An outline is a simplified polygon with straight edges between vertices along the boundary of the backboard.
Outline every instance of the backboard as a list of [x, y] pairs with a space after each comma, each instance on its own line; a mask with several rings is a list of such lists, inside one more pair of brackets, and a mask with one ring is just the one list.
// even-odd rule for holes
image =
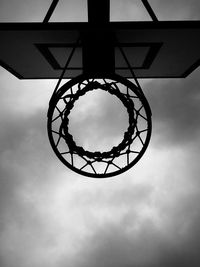
[[0, 34], [1, 38], [0, 47], [0, 65], [20, 79], [58, 79], [78, 38], [80, 38], [80, 41], [76, 48], [67, 68], [64, 78], [72, 78], [83, 73], [83, 44], [84, 36], [90, 35], [97, 45], [94, 49], [93, 54], [93, 60], [102, 58], [105, 65], [107, 64], [106, 60], [105, 49], [101, 44], [106, 43], [108, 36], [114, 36], [113, 41], [107, 40], [113, 46], [113, 61], [115, 73], [127, 78], [132, 78], [131, 73], [121, 53], [120, 47], [122, 48], [137, 78], [172, 78], [185, 77], [200, 65], [200, 21], [164, 21], [160, 22], [150, 21], [148, 22], [110, 22], [105, 26], [98, 26], [94, 29], [90, 24], [85, 22], [75, 23], [0, 23]]

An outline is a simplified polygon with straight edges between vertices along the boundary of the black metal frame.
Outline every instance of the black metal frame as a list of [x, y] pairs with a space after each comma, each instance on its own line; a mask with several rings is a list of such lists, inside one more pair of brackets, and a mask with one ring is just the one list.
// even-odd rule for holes
[[[123, 47], [121, 44], [115, 44], [115, 49], [120, 47], [124, 48], [131, 47], [141, 47], [148, 48], [147, 54], [145, 56], [144, 60], [140, 66], [131, 66], [131, 68], [135, 70], [142, 69], [147, 69], [149, 68], [156, 57], [159, 51], [163, 44], [164, 43], [159, 42], [151, 43], [145, 42], [143, 43], [123, 43]], [[80, 49], [82, 48], [81, 43], [80, 45], [72, 44], [67, 44], [63, 43], [57, 44], [49, 43], [47, 43], [43, 44], [34, 44], [46, 60], [51, 66], [54, 70], [63, 70], [64, 67], [60, 65], [58, 61], [56, 59], [53, 54], [50, 50], [52, 48], [67, 48], [72, 50], [74, 46], [75, 46]], [[67, 69], [73, 69], [80, 70], [81, 72], [82, 68], [80, 67], [69, 67], [69, 64]], [[127, 67], [123, 67], [121, 68], [115, 67], [115, 70], [118, 70], [127, 69]]]
[[[188, 38], [193, 31], [198, 35], [200, 27], [200, 21], [159, 21], [158, 23], [146, 21], [141, 21], [137, 22], [109, 22], [109, 29], [114, 32], [120, 30], [127, 30], [135, 28], [137, 32], [137, 30], [145, 29], [145, 32], [157, 30], [163, 31], [163, 35], [169, 29], [170, 31], [175, 30], [174, 34], [175, 36], [177, 31], [177, 39], [178, 41], [179, 32], [185, 33], [185, 37]], [[88, 31], [89, 27], [88, 23], [78, 23], [72, 23], [0, 23], [0, 31], [7, 32], [8, 34], [12, 32], [20, 32], [20, 36], [25, 31], [27, 31], [34, 36], [37, 32], [39, 35], [44, 31], [52, 32], [57, 31], [64, 31], [66, 35], [67, 32], [72, 30], [75, 34], [76, 37], [72, 40], [74, 44], [79, 35], [79, 31]], [[195, 55], [191, 55], [193, 59], [188, 65], [186, 62], [187, 68], [185, 67], [181, 70], [174, 74], [168, 73], [170, 74], [157, 75], [154, 71], [154, 75], [148, 75], [148, 72], [144, 73], [140, 77], [140, 72], [135, 72], [137, 78], [172, 78], [170, 79], [179, 78], [184, 78], [186, 77], [197, 68], [199, 67], [200, 63], [197, 51]], [[39, 75], [29, 73], [29, 74], [22, 73], [14, 65], [10, 63], [2, 57], [0, 61], [0, 65], [7, 70], [20, 79], [58, 79], [58, 72], [52, 72], [51, 76], [45, 75]], [[69, 67], [69, 74], [66, 75], [65, 78], [73, 78], [75, 74], [79, 75], [82, 73], [81, 70], [72, 69], [72, 74]], [[31, 60], [25, 59], [25, 61], [29, 69], [31, 68]], [[161, 47], [161, 50], [165, 48], [165, 41], [161, 38], [160, 45], [163, 40], [163, 47]], [[188, 53], [190, 54], [192, 50], [193, 45], [188, 47]], [[31, 43], [31, 46], [35, 44], [35, 48], [38, 44], [38, 40], [36, 43]], [[126, 68], [126, 77], [132, 79], [128, 76], [129, 74]], [[18, 53], [18, 50], [14, 48], [13, 52]], [[122, 71], [117, 69], [118, 75]], [[40, 57], [40, 60], [43, 60], [43, 57]], [[30, 46], [26, 48], [29, 49], [32, 47]], [[48, 69], [48, 62], [46, 62], [47, 66]], [[194, 42], [194, 38], [191, 42]], [[196, 41], [198, 42], [198, 37]], [[173, 50], [170, 52], [173, 53]], [[170, 62], [173, 64], [173, 61]], [[11, 41], [13, 40], [11, 37]], [[176, 39], [175, 37], [174, 43]], [[195, 49], [195, 42], [194, 46]], [[67, 54], [66, 59], [67, 61]], [[9, 52], [8, 55], [9, 58]]]
[[[109, 22], [110, 5], [109, 2], [111, 0], [102, 0], [100, 1], [88, 0], [88, 22], [91, 23], [97, 24], [102, 23], [100, 24]], [[52, 2], [46, 15], [43, 21], [44, 23], [48, 23], [59, 1], [60, 0], [52, 0]], [[148, 1], [149, 0], [141, 0], [147, 11], [154, 22], [157, 22], [158, 20], [151, 6]]]

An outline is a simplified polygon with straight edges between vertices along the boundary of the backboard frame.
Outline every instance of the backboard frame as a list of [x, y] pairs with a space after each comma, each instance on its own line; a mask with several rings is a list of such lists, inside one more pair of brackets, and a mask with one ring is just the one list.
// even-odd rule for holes
[[[180, 43], [185, 39], [185, 41], [189, 42], [188, 49], [186, 47], [184, 52], [185, 56], [190, 56], [187, 54], [193, 53], [193, 45], [197, 49], [200, 45], [200, 27], [200, 21], [161, 21], [157, 22], [153, 21], [139, 21], [135, 22], [109, 22], [106, 27], [105, 31], [114, 33], [118, 40], [118, 44], [115, 44], [116, 47], [121, 45], [120, 37], [118, 33], [121, 32], [122, 36], [125, 32], [137, 34], [130, 38], [135, 38], [137, 44], [143, 45], [151, 43], [156, 43], [162, 50], [165, 43], [157, 34], [153, 41], [151, 34], [156, 31], [160, 33], [162, 32], [163, 38], [165, 38], [165, 33], [169, 33], [170, 31], [173, 38], [172, 43], [179, 38], [180, 32], [182, 39]], [[19, 35], [22, 41], [26, 40], [26, 35], [29, 31], [31, 36], [32, 33], [40, 35], [44, 33], [47, 34], [52, 35], [56, 32], [61, 35], [64, 35], [68, 33], [74, 35], [74, 41], [71, 43], [72, 47], [77, 38], [82, 34], [87, 33], [87, 34], [94, 30], [94, 26], [86, 22], [64, 23], [51, 23], [0, 23], [0, 35], [2, 38], [0, 45], [0, 65], [20, 79], [55, 79], [59, 78], [60, 72], [57, 75], [48, 77], [44, 76], [36, 77], [29, 75], [25, 76], [21, 73], [6, 60], [2, 57], [1, 53], [5, 54], [5, 51], [2, 52], [2, 47], [6, 47], [10, 46], [8, 56], [17, 53], [14, 49], [14, 39], [12, 39], [13, 32], [15, 34], [15, 38]], [[175, 75], [141, 75], [137, 73], [137, 69], [133, 68], [137, 78], [185, 78], [200, 65], [200, 54], [197, 50], [196, 53], [193, 57], [194, 59], [181, 74]], [[38, 46], [38, 40], [35, 40], [31, 46]], [[138, 41], [137, 33], [140, 34], [142, 41]], [[73, 76], [63, 77], [66, 78], [72, 78], [80, 74], [80, 72]], [[183, 64], [184, 60], [182, 56], [180, 64]], [[97, 29], [102, 30], [102, 26], [98, 26]], [[124, 77], [131, 78], [131, 76], [123, 75]], [[51, 43], [48, 39], [46, 43]], [[59, 47], [59, 41], [56, 41]], [[175, 57], [176, 53], [171, 56]], [[190, 38], [192, 34], [193, 40]], [[63, 39], [60, 43], [64, 43]], [[31, 68], [31, 64], [27, 67]], [[40, 44], [42, 45], [42, 40]]]

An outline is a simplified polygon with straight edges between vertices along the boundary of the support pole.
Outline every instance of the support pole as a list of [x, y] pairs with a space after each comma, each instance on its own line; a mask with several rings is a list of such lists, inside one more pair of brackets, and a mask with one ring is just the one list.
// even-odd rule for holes
[[155, 14], [148, 1], [149, 0], [141, 0], [143, 4], [147, 10], [147, 11], [152, 19], [154, 21], [158, 22], [158, 19]]
[[51, 18], [52, 15], [59, 1], [60, 0], [53, 0], [49, 9], [43, 21], [43, 23], [48, 23], [50, 18]]
[[87, 0], [88, 4], [88, 24], [89, 26], [87, 30], [82, 32], [81, 36], [83, 45], [83, 73], [95, 77], [99, 78], [109, 76], [109, 74], [113, 74], [115, 71], [114, 41], [113, 34], [109, 28], [110, 12], [110, 0]]
[[109, 22], [110, 20], [110, 0], [87, 0], [88, 6], [88, 22], [94, 24], [104, 24]]

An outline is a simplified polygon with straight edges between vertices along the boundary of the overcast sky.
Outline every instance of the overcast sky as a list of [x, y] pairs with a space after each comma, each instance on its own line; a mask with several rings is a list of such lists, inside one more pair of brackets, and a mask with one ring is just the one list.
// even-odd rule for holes
[[[141, 82], [153, 112], [153, 133], [149, 148], [137, 165], [129, 171], [115, 178], [98, 180], [82, 177], [67, 169], [56, 157], [50, 147], [46, 131], [46, 115], [49, 99], [57, 81], [45, 80], [19, 80], [2, 68], [0, 68], [0, 267], [7, 267], [199, 267], [200, 261], [200, 156], [200, 70], [198, 69], [185, 79], [146, 80]], [[0, 0], [0, 21], [41, 21], [51, 1], [27, 0]], [[149, 0], [160, 20], [200, 19], [200, 0]], [[113, 20], [149, 19], [148, 15], [138, 1], [130, 0], [111, 0], [111, 16]], [[86, 0], [60, 0], [60, 4], [51, 21], [86, 21]], [[113, 116], [104, 113], [105, 125], [109, 125]], [[108, 100], [104, 105], [111, 106], [113, 100]], [[123, 122], [118, 121], [117, 127], [123, 126]]]

